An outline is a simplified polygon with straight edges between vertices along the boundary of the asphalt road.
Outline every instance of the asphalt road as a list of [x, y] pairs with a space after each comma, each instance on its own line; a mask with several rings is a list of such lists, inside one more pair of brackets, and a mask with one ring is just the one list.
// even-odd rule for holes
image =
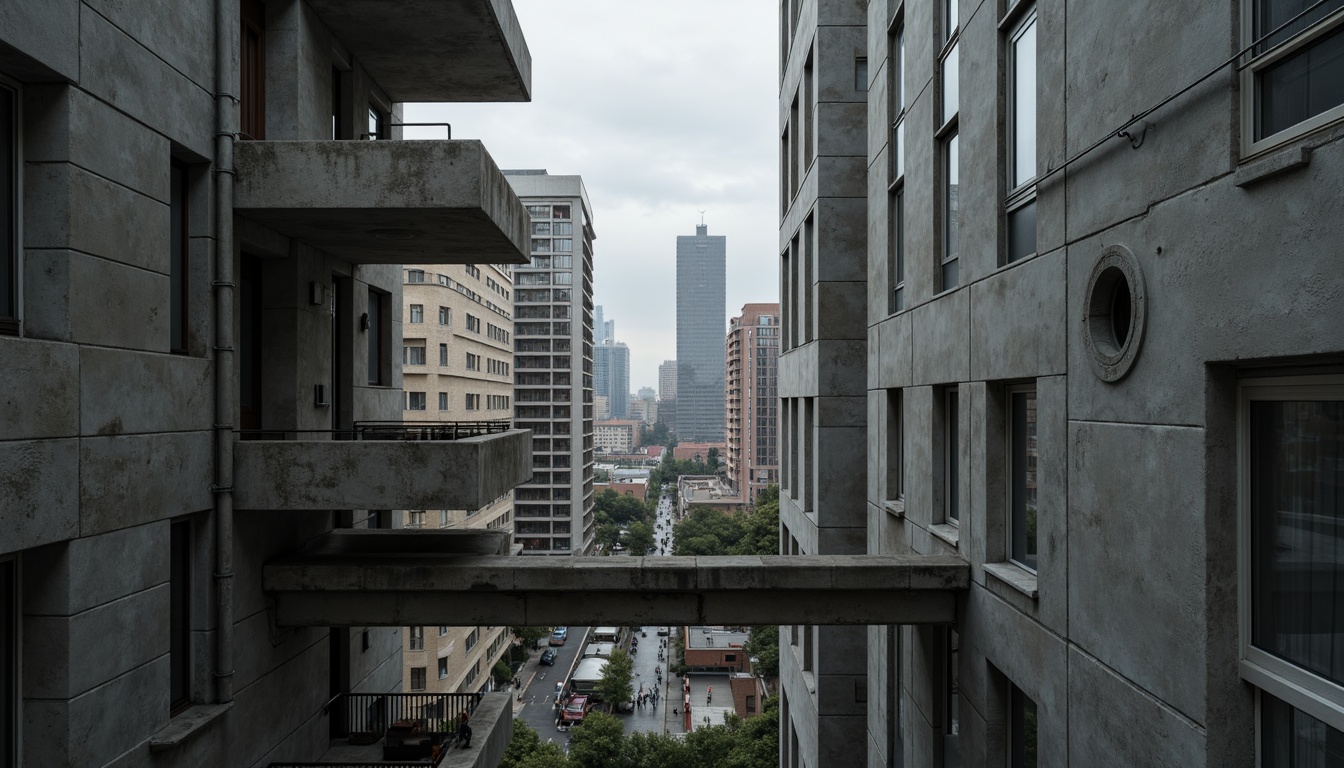
[[[557, 659], [553, 666], [539, 665], [540, 651], [535, 652], [518, 674], [524, 686], [515, 693], [514, 717], [520, 718], [539, 733], [543, 741], [551, 740], [562, 745], [567, 744], [569, 733], [557, 730], [556, 684], [566, 680], [587, 642], [590, 628], [570, 627], [566, 645], [556, 647]], [[659, 660], [660, 641], [668, 639], [657, 635], [658, 627], [636, 628], [634, 637], [639, 641], [633, 658], [636, 675], [633, 682], [633, 689], [649, 691], [657, 687], [662, 697], [669, 692], [666, 656]], [[670, 725], [676, 732], [682, 730], [671, 724], [667, 709], [661, 700], [656, 706], [637, 707], [634, 712], [620, 715], [627, 732], [665, 732]], [[670, 554], [673, 513], [670, 497], [665, 496], [660, 500], [655, 527], [655, 543], [658, 555]], [[662, 685], [658, 685], [658, 671], [662, 671]]]

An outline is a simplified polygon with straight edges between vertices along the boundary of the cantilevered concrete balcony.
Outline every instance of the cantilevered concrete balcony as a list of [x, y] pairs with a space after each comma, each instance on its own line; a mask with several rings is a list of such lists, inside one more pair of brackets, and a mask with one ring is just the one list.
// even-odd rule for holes
[[235, 508], [246, 510], [473, 509], [477, 509], [531, 477], [531, 434], [528, 430], [509, 430], [454, 439], [268, 440], [243, 440], [234, 445]]
[[508, 539], [491, 542], [487, 533], [442, 531], [438, 537], [409, 532], [343, 530], [321, 538], [301, 552], [279, 558], [264, 567], [264, 588], [275, 596], [278, 622], [285, 626], [495, 625], [500, 626], [683, 624], [921, 624], [954, 622], [958, 594], [969, 588], [969, 565], [961, 558], [942, 556], [824, 556], [520, 558], [500, 554]]
[[356, 264], [396, 264], [529, 263], [529, 218], [525, 208], [479, 140], [442, 141], [239, 141], [235, 146], [235, 211], [284, 235], [303, 240], [335, 256]]
[[511, 0], [399, 0], [395, 4], [382, 0], [311, 0], [307, 3], [395, 102], [498, 102], [530, 100], [531, 58]]

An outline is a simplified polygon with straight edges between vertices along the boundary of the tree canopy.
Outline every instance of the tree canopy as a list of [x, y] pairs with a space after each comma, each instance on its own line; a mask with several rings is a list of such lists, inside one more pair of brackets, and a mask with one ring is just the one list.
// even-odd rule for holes
[[755, 509], [745, 513], [733, 513], [706, 507], [693, 508], [688, 516], [674, 525], [674, 555], [700, 556], [719, 555], [761, 555], [778, 553], [779, 522], [777, 489], [772, 492], [768, 489], [759, 496]]
[[614, 649], [605, 666], [601, 678], [595, 686], [595, 693], [598, 699], [616, 706], [633, 698], [633, 660], [623, 649]]

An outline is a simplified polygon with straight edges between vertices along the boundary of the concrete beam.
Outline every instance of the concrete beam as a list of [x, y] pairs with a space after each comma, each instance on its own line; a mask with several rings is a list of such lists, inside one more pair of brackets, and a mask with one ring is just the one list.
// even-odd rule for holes
[[339, 552], [321, 541], [307, 550], [275, 560], [264, 567], [264, 588], [275, 597], [280, 626], [537, 625], [672, 624], [920, 624], [953, 622], [958, 595], [969, 587], [969, 565], [957, 557], [868, 555], [830, 556], [517, 558], [504, 555], [425, 551], [430, 542], [407, 551], [376, 551], [360, 542], [362, 532], [344, 531]]
[[391, 8], [384, 0], [308, 0], [320, 18], [395, 102], [507, 102], [530, 101], [531, 57], [511, 0], [401, 0]]
[[469, 509], [477, 509], [531, 477], [531, 432], [526, 430], [513, 430], [456, 440], [240, 441], [234, 446], [235, 508], [249, 510]]
[[235, 211], [282, 234], [303, 241], [354, 264], [528, 263], [530, 250], [530, 219], [524, 206], [482, 144], [474, 140], [445, 141], [248, 141], [235, 144]]

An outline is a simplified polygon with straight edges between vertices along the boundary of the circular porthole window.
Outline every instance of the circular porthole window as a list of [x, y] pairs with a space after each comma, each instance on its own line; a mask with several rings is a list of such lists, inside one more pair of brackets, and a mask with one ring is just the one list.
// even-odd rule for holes
[[1122, 245], [1112, 245], [1103, 250], [1089, 277], [1084, 304], [1083, 340], [1095, 374], [1104, 381], [1113, 382], [1123, 378], [1131, 369], [1142, 343], [1146, 317], [1146, 291], [1140, 266], [1130, 250]]

